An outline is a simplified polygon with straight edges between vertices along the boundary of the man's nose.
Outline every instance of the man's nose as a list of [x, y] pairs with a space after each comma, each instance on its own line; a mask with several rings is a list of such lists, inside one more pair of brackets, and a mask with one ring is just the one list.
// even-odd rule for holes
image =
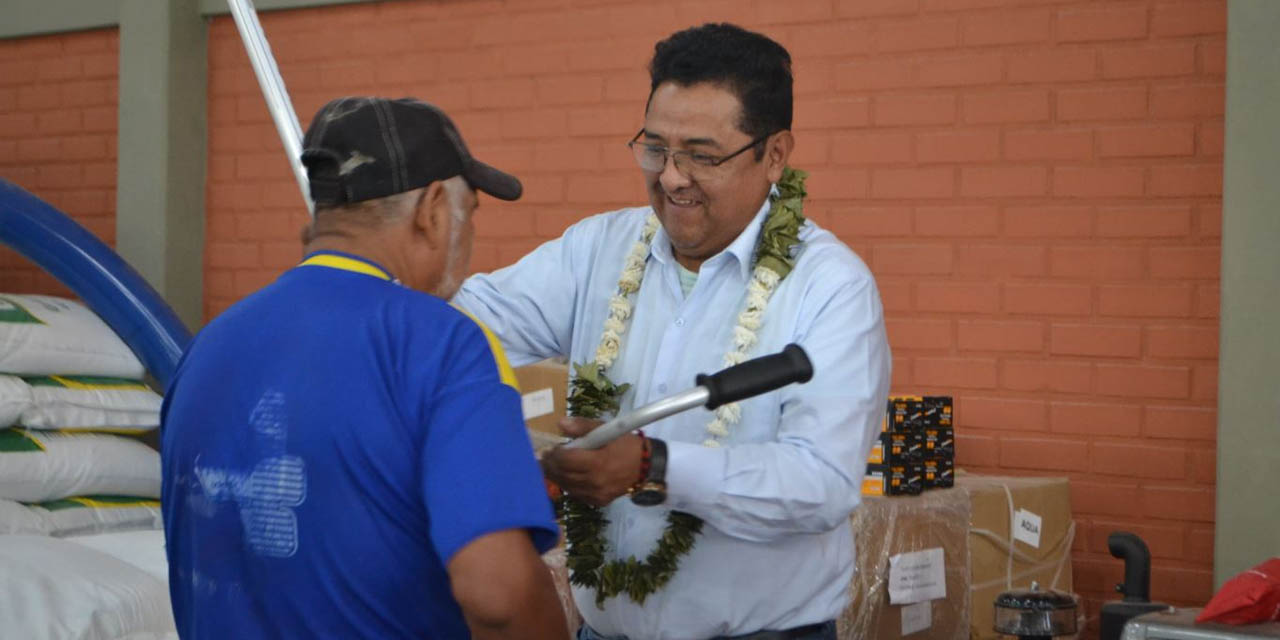
[[693, 182], [679, 170], [676, 165], [676, 161], [674, 155], [668, 155], [664, 164], [663, 169], [660, 174], [660, 181], [665, 190], [670, 193], [684, 187], [690, 186]]

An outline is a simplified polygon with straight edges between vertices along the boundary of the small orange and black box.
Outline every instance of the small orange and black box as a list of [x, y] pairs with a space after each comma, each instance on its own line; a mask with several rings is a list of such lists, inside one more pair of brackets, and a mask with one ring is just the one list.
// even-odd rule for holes
[[935, 456], [953, 458], [955, 449], [953, 427], [925, 427], [923, 434], [925, 456]]
[[887, 457], [886, 454], [887, 447], [882, 440], [877, 440], [873, 446], [869, 455], [867, 462], [870, 465], [876, 465], [885, 463]]
[[919, 462], [906, 462], [904, 463], [890, 463], [889, 468], [889, 475], [890, 495], [918, 495], [924, 490], [923, 480], [924, 472], [923, 464]]
[[863, 478], [861, 490], [862, 495], [881, 496], [889, 495], [888, 476], [888, 472], [887, 465], [881, 464], [869, 464]]
[[865, 495], [881, 496], [918, 495], [924, 490], [924, 466], [920, 463], [889, 464], [869, 464], [863, 479], [861, 493]]
[[924, 469], [922, 464], [917, 462], [892, 462], [887, 465], [888, 469], [887, 477], [888, 481], [888, 495], [919, 495], [924, 489], [923, 481]]
[[905, 431], [909, 429], [908, 418], [918, 411], [922, 397], [916, 396], [893, 396], [889, 398], [886, 419], [886, 425], [885, 430], [892, 432]]
[[938, 457], [928, 457], [923, 461], [924, 473], [923, 485], [925, 489], [954, 487], [954, 461], [948, 457], [936, 456]]
[[923, 401], [926, 419], [926, 424], [935, 424], [946, 427], [952, 426], [953, 408], [953, 399], [949, 396], [926, 396]]
[[888, 415], [889, 431], [910, 431], [932, 426], [952, 426], [953, 402], [951, 396], [896, 396], [890, 398]]
[[924, 434], [919, 432], [890, 432], [889, 437], [889, 445], [887, 451], [887, 461], [891, 463], [898, 462], [918, 462], [924, 459], [925, 447]]

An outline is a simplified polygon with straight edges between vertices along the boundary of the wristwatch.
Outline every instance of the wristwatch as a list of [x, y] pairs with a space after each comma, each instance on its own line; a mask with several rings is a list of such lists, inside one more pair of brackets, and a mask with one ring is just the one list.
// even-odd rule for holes
[[667, 447], [665, 441], [654, 438], [648, 438], [650, 453], [649, 471], [646, 477], [630, 495], [631, 501], [640, 506], [655, 506], [663, 503], [666, 498], [666, 490], [665, 473], [667, 461]]

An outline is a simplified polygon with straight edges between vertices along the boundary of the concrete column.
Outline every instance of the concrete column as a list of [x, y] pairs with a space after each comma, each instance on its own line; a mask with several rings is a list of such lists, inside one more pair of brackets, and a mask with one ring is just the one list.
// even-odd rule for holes
[[120, 0], [120, 37], [117, 210], [116, 215], [117, 251], [154, 286], [193, 330], [200, 327], [203, 301], [202, 280], [204, 238], [204, 180], [206, 144], [207, 26], [200, 13], [199, 0]]
[[1269, 0], [1230, 0], [1228, 12], [1221, 310], [1215, 552], [1214, 573], [1217, 586], [1239, 572], [1280, 554], [1280, 502], [1275, 475], [1280, 468], [1280, 249], [1280, 99], [1280, 48], [1274, 36], [1280, 31], [1280, 2]]

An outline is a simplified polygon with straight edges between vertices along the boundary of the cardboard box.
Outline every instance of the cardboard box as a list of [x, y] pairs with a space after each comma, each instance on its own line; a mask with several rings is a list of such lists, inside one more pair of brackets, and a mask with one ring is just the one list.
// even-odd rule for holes
[[[1041, 588], [1071, 593], [1073, 586], [1070, 552], [1075, 533], [1071, 515], [1069, 485], [1067, 478], [1035, 478], [982, 476], [970, 474], [957, 474], [956, 485], [969, 493], [971, 504], [969, 543], [970, 555], [970, 593], [974, 604], [970, 618], [971, 637], [978, 640], [994, 640], [999, 637], [992, 629], [994, 613], [992, 605], [997, 595], [1006, 590], [1029, 588], [1032, 581], [1038, 582]], [[1011, 539], [1013, 561], [1008, 571]], [[1017, 538], [1011, 537], [1011, 531], [1019, 532]]]
[[558, 420], [566, 415], [567, 407], [566, 403], [569, 375], [569, 368], [565, 362], [552, 359], [542, 361], [514, 369], [522, 396], [522, 402], [526, 424], [530, 430], [559, 436]]
[[[837, 619], [840, 640], [868, 640], [908, 638], [912, 640], [968, 640], [968, 622], [967, 535], [969, 507], [967, 492], [957, 489], [946, 489], [908, 497], [865, 497], [853, 516], [852, 527], [854, 533], [857, 570], [851, 588], [853, 604]], [[921, 605], [929, 609], [930, 625], [922, 630], [903, 635], [903, 606], [889, 603], [888, 589], [890, 558], [896, 555], [940, 547], [943, 551], [946, 589], [946, 598], [929, 601]]]
[[[917, 496], [866, 497], [852, 518], [858, 569], [851, 587], [853, 602], [838, 621], [840, 640], [898, 639], [921, 640], [993, 640], [999, 637], [992, 629], [994, 597], [1010, 588], [1027, 588], [1034, 579], [1044, 588], [1070, 593], [1072, 588], [1070, 553], [1074, 533], [1066, 478], [1025, 478], [980, 476], [960, 473], [953, 488], [932, 490]], [[904, 606], [888, 602], [889, 559], [895, 555], [941, 547], [944, 555], [946, 598], [929, 601], [927, 605], [931, 619], [930, 627], [903, 635]], [[1017, 539], [1011, 538], [1011, 531], [1021, 531]]]

